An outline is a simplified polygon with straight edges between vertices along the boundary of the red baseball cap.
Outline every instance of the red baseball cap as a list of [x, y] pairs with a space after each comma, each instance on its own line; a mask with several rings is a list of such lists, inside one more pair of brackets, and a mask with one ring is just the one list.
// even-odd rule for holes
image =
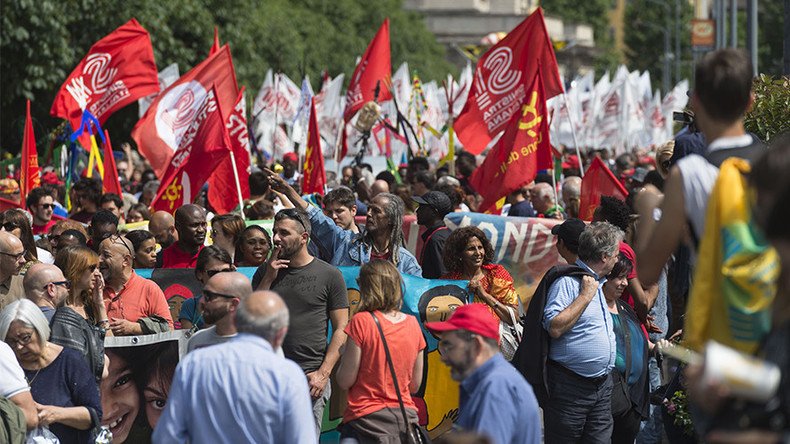
[[499, 323], [498, 319], [494, 317], [485, 304], [479, 303], [471, 303], [460, 307], [456, 309], [447, 321], [441, 322], [433, 322], [425, 323], [425, 327], [429, 330], [435, 333], [440, 333], [458, 330], [465, 330], [494, 340], [499, 341]]
[[297, 154], [293, 152], [288, 152], [290, 153], [286, 153], [283, 157], [283, 161], [291, 161], [297, 163], [298, 161], [298, 156]]

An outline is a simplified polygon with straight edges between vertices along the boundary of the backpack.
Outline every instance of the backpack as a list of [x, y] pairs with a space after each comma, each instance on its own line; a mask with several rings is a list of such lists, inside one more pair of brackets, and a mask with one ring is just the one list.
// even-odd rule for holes
[[548, 333], [543, 327], [542, 321], [548, 293], [551, 286], [557, 279], [568, 276], [580, 278], [585, 275], [593, 276], [588, 270], [575, 265], [555, 265], [546, 272], [536, 289], [531, 299], [526, 313], [521, 318], [521, 323], [523, 327], [523, 333], [521, 341], [511, 362], [521, 373], [532, 387], [541, 408], [548, 399], [548, 390], [546, 372], [546, 365], [548, 356], [550, 337]]
[[19, 407], [6, 397], [0, 397], [0, 442], [12, 444], [21, 444], [25, 442], [26, 432], [26, 420], [23, 412]]

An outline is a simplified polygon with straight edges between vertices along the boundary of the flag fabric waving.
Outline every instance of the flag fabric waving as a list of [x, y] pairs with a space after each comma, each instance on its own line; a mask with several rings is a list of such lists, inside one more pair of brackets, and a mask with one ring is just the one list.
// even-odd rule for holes
[[173, 213], [181, 206], [192, 202], [206, 181], [222, 159], [228, 157], [231, 144], [225, 124], [225, 120], [221, 108], [221, 102], [214, 86], [210, 86], [208, 91], [196, 108], [193, 117], [189, 122], [175, 154], [172, 158], [163, 176], [158, 194], [152, 202], [152, 208], [156, 211], [161, 210]]
[[[246, 115], [245, 87], [242, 87], [233, 110], [228, 117], [226, 126], [230, 139], [230, 147], [235, 160], [239, 181], [242, 199], [248, 199], [250, 195], [249, 183], [250, 167], [250, 146]], [[229, 156], [226, 156], [212, 173], [208, 181], [208, 200], [216, 214], [225, 214], [231, 212], [240, 204], [232, 162]]]
[[546, 99], [562, 93], [563, 89], [553, 48], [545, 26], [542, 9], [540, 7], [498, 43], [489, 49], [478, 61], [472, 84], [464, 108], [454, 122], [454, 129], [466, 150], [475, 154], [480, 154], [496, 135], [503, 130], [526, 96], [526, 80], [534, 77], [536, 71], [540, 70], [545, 84]]
[[349, 122], [360, 108], [366, 103], [374, 99], [375, 91], [378, 83], [379, 89], [378, 101], [390, 100], [391, 95], [388, 87], [391, 81], [391, 63], [389, 25], [388, 17], [383, 23], [365, 51], [351, 78], [346, 97], [346, 107], [344, 113], [344, 121]]
[[83, 112], [87, 110], [102, 123], [117, 110], [139, 99], [159, 91], [158, 75], [149, 33], [134, 19], [131, 20], [94, 44], [86, 55], [64, 82], [56, 96], [50, 112], [52, 116], [60, 117], [69, 121], [75, 130], [80, 124]]
[[122, 197], [122, 189], [120, 184], [119, 177], [108, 132], [104, 129], [105, 141], [103, 148], [103, 168], [104, 174], [102, 179], [103, 189], [105, 193], [114, 193]]
[[210, 56], [220, 51], [221, 46], [219, 40], [218, 33], [218, 29], [215, 25], [214, 32], [214, 38], [213, 43], [210, 49], [209, 56]]
[[40, 186], [40, 169], [38, 163], [38, 157], [30, 110], [30, 100], [26, 101], [26, 115], [21, 152], [20, 171], [20, 179], [19, 183], [20, 189], [20, 204], [24, 207], [27, 194], [34, 188]]
[[193, 120], [212, 86], [216, 89], [215, 99], [221, 103], [223, 109], [230, 110], [235, 106], [238, 90], [232, 59], [228, 45], [224, 45], [220, 50], [203, 61], [158, 95], [141, 120], [135, 126], [131, 134], [140, 152], [149, 162], [159, 178], [163, 178], [176, 150], [181, 146], [182, 139], [186, 136]]
[[594, 157], [592, 163], [582, 179], [580, 201], [579, 218], [586, 221], [592, 220], [593, 214], [596, 207], [600, 204], [601, 196], [610, 196], [615, 197], [624, 201], [628, 195], [627, 191], [620, 182], [603, 162], [598, 157]]
[[324, 196], [324, 189], [326, 182], [326, 175], [324, 165], [323, 153], [321, 148], [320, 137], [316, 112], [315, 107], [315, 96], [311, 101], [308, 133], [308, 137], [303, 168], [303, 173], [302, 192], [306, 194], [313, 193], [318, 193]]
[[520, 113], [513, 113], [503, 135], [488, 155], [482, 165], [476, 169], [470, 179], [470, 184], [485, 198], [479, 207], [479, 211], [488, 212], [501, 209], [497, 202], [502, 198], [533, 180], [539, 168], [551, 164], [551, 148], [541, 71], [536, 71], [531, 87], [527, 90], [525, 100], [522, 104]]

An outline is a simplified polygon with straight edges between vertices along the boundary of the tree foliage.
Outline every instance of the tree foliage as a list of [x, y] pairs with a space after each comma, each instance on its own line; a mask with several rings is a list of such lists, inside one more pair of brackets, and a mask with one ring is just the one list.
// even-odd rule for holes
[[745, 128], [759, 137], [763, 140], [769, 140], [774, 136], [790, 130], [790, 93], [790, 77], [773, 78], [766, 75], [761, 75], [754, 80], [753, 88], [755, 99], [754, 104], [745, 117], [744, 122]]
[[[30, 99], [40, 149], [47, 138], [38, 128], [53, 128], [58, 122], [49, 117], [49, 109], [59, 87], [93, 43], [133, 17], [150, 32], [158, 69], [175, 62], [183, 74], [207, 56], [213, 37], [214, 26], [218, 26], [220, 42], [230, 44], [239, 83], [246, 86], [250, 95], [258, 91], [268, 68], [283, 72], [297, 82], [305, 75], [309, 75], [314, 88], [320, 87], [321, 72], [326, 71], [333, 75], [353, 72], [355, 62], [386, 17], [391, 21], [392, 62], [394, 69], [405, 60], [426, 80], [442, 78], [456, 69], [445, 60], [444, 49], [427, 29], [420, 15], [403, 10], [401, 0], [183, 0], [175, 2], [156, 0], [133, 0], [122, 2], [107, 0], [79, 0], [64, 2], [49, 0], [3, 0], [0, 34], [0, 106], [4, 113], [0, 126], [0, 144], [4, 151], [17, 151], [20, 145], [24, 118], [24, 99]], [[113, 115], [106, 124], [115, 141], [127, 140], [137, 117], [137, 107], [129, 106]]]

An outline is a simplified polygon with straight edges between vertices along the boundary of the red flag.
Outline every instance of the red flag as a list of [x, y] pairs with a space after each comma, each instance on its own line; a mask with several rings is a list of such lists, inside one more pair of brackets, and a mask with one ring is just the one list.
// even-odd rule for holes
[[19, 182], [20, 190], [20, 205], [24, 207], [27, 194], [34, 188], [40, 186], [40, 169], [38, 163], [38, 159], [35, 136], [34, 135], [30, 110], [30, 101], [27, 99], [26, 108], [26, 115], [21, 152], [20, 169], [20, 178]]
[[103, 148], [103, 163], [104, 175], [102, 180], [103, 188], [105, 193], [114, 193], [122, 197], [122, 190], [119, 179], [119, 176], [115, 162], [109, 134], [106, 129], [104, 132], [106, 142]]
[[391, 70], [389, 24], [388, 17], [383, 23], [365, 51], [351, 78], [347, 92], [346, 101], [346, 107], [344, 113], [344, 122], [350, 121], [358, 110], [366, 103], [374, 99], [375, 90], [378, 84], [379, 89], [378, 102], [392, 98], [388, 86], [391, 82]]
[[563, 92], [556, 59], [545, 25], [542, 9], [538, 9], [483, 55], [478, 62], [473, 80], [465, 106], [455, 121], [454, 128], [466, 150], [475, 154], [481, 153], [494, 137], [501, 131], [523, 102], [527, 94], [525, 89], [527, 80], [534, 78], [535, 73], [540, 69], [545, 84], [546, 100]]
[[500, 199], [533, 180], [541, 164], [551, 163], [551, 150], [547, 115], [541, 74], [538, 70], [534, 75], [534, 79], [519, 112], [514, 113], [505, 127], [505, 132], [486, 158], [482, 165], [478, 167], [470, 178], [470, 183], [484, 198], [478, 209], [481, 213], [492, 209]]
[[163, 176], [158, 194], [152, 202], [152, 209], [156, 211], [161, 210], [173, 213], [181, 206], [192, 202], [205, 182], [223, 158], [228, 157], [231, 144], [228, 135], [216, 88], [211, 87], [198, 105], [178, 148]]
[[580, 201], [579, 218], [588, 221], [592, 220], [594, 211], [600, 203], [601, 196], [611, 196], [623, 200], [628, 196], [628, 192], [599, 157], [594, 157], [590, 167], [586, 172], [582, 180], [581, 188]]
[[54, 116], [68, 120], [75, 131], [79, 128], [84, 110], [89, 111], [102, 123], [117, 110], [139, 99], [159, 92], [158, 73], [149, 34], [135, 19], [131, 20], [94, 44], [63, 84], [56, 96], [50, 112]]
[[306, 194], [314, 193], [318, 193], [323, 196], [326, 183], [326, 175], [324, 165], [323, 153], [320, 143], [320, 136], [315, 108], [315, 96], [311, 101], [311, 106], [308, 133], [308, 137], [303, 168], [302, 192]]
[[214, 39], [212, 47], [210, 49], [209, 56], [210, 56], [218, 52], [219, 52], [221, 46], [219, 41], [218, 34], [218, 29], [215, 25], [214, 30]]
[[[250, 149], [246, 115], [245, 87], [242, 87], [235, 106], [226, 123], [226, 127], [230, 138], [232, 154], [235, 159], [242, 199], [250, 198], [249, 181], [250, 157]], [[239, 204], [239, 200], [234, 171], [230, 157], [226, 156], [209, 178], [208, 199], [211, 206], [217, 214], [225, 214], [231, 212]]]
[[199, 64], [158, 95], [145, 114], [134, 127], [132, 135], [138, 146], [140, 153], [148, 160], [158, 177], [162, 178], [165, 172], [196, 114], [213, 84], [217, 93], [216, 97], [226, 110], [233, 109], [238, 93], [238, 88], [229, 47], [225, 44], [220, 50]]

